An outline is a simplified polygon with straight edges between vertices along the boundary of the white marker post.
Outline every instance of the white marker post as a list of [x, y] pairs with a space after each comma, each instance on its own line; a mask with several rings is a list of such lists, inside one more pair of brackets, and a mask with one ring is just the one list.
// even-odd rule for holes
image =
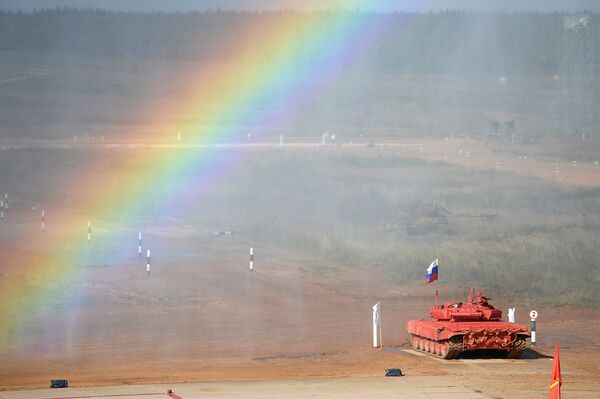
[[5, 193], [4, 196], [4, 210], [7, 211], [8, 209], [8, 193]]
[[535, 310], [531, 310], [531, 312], [529, 313], [531, 321], [531, 342], [534, 346], [536, 343], [536, 320], [538, 316], [538, 312]]
[[146, 254], [146, 258], [147, 262], [146, 267], [147, 275], [149, 276], [151, 273], [151, 253], [150, 249], [148, 249]]
[[88, 221], [87, 228], [87, 238], [88, 242], [91, 241], [91, 236], [92, 232], [91, 227], [91, 221]]
[[45, 210], [42, 210], [41, 213], [41, 229], [43, 233], [45, 230]]
[[510, 323], [515, 323], [515, 312], [516, 308], [514, 307], [510, 308], [508, 308], [508, 318]]
[[4, 218], [4, 200], [0, 200], [0, 220], [3, 220]]
[[181, 142], [181, 132], [178, 132], [178, 141]]
[[254, 257], [254, 252], [253, 247], [250, 247], [249, 252], [249, 270], [252, 271], [253, 271]]
[[138, 234], [138, 254], [140, 258], [142, 255], [142, 234], [140, 231]]
[[283, 135], [280, 135], [279, 145], [282, 146], [283, 146]]
[[382, 347], [381, 330], [381, 318], [380, 312], [381, 306], [379, 301], [372, 307], [373, 329], [373, 348], [377, 348]]

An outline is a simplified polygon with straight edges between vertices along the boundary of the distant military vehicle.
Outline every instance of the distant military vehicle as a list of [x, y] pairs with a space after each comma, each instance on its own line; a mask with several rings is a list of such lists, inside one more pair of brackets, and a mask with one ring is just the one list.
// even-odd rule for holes
[[488, 220], [493, 220], [498, 216], [495, 214], [473, 213], [454, 213], [434, 201], [430, 203], [419, 201], [414, 201], [405, 206], [398, 206], [395, 212], [395, 216], [384, 223], [383, 229], [389, 232], [404, 228], [407, 234], [414, 235], [432, 233], [450, 233], [449, 222], [449, 218], [484, 218]]

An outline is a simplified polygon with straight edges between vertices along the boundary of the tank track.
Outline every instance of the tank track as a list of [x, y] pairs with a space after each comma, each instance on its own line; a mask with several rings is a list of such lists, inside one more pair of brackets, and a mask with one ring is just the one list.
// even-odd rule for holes
[[444, 357], [442, 358], [447, 359], [454, 359], [458, 358], [463, 349], [463, 337], [461, 336], [455, 336], [450, 338], [449, 343], [448, 351]]
[[[455, 336], [447, 340], [439, 341], [437, 342], [428, 338], [423, 337], [419, 336], [413, 335], [413, 343], [415, 338], [422, 344], [413, 344], [413, 348], [418, 351], [428, 353], [434, 356], [443, 358], [444, 359], [454, 359], [458, 358], [463, 349], [463, 336]], [[439, 347], [440, 346], [446, 346], [447, 350], [445, 354], [441, 354], [440, 352], [433, 349], [437, 343]]]
[[514, 342], [512, 350], [508, 352], [507, 358], [510, 359], [518, 359], [526, 348], [527, 348], [527, 344], [526, 337], [520, 336], [518, 336], [516, 340]]

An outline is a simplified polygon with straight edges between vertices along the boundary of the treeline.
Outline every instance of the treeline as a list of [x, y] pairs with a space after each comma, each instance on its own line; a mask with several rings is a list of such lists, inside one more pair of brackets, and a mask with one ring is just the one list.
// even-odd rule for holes
[[[289, 11], [261, 12], [229, 12], [221, 11], [179, 14], [114, 12], [99, 10], [57, 9], [30, 13], [12, 12], [0, 12], [0, 51], [35, 52], [132, 58], [142, 58], [216, 62], [235, 59], [235, 55], [252, 47], [260, 48], [266, 41], [279, 40], [273, 34], [280, 31], [293, 32], [314, 23], [322, 27], [331, 25], [333, 31], [351, 19], [361, 21], [361, 30], [375, 39], [356, 43], [362, 61], [359, 66], [384, 73], [399, 72], [409, 73], [414, 72], [529, 73], [554, 73], [558, 71], [562, 30], [562, 14], [445, 12], [422, 14], [401, 13], [385, 14], [338, 11], [308, 13]], [[290, 43], [290, 49], [299, 62], [307, 62], [312, 55], [309, 48]], [[591, 22], [598, 25], [599, 16], [594, 14]], [[326, 42], [328, 33], [324, 30], [320, 41]]]

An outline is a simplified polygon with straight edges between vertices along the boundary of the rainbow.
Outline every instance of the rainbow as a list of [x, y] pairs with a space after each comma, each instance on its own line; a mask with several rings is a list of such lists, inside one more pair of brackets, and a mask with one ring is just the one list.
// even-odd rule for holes
[[[138, 213], [149, 187], [160, 185], [163, 192], [176, 192], [181, 182], [179, 175], [193, 173], [198, 182], [208, 178], [211, 170], [223, 166], [220, 161], [223, 150], [206, 144], [234, 142], [244, 133], [238, 128], [221, 128], [233, 120], [237, 126], [266, 125], [284, 121], [273, 121], [272, 107], [285, 104], [288, 109], [309, 96], [319, 94], [318, 82], [335, 81], [348, 64], [360, 59], [361, 51], [384, 33], [369, 24], [369, 14], [357, 11], [344, 12], [318, 12], [282, 14], [282, 18], [272, 18], [270, 23], [260, 27], [255, 37], [272, 38], [256, 47], [256, 43], [242, 42], [241, 51], [231, 56], [233, 60], [224, 69], [198, 75], [195, 81], [189, 84], [194, 90], [186, 93], [185, 110], [170, 110], [199, 127], [191, 132], [186, 132], [186, 138], [200, 145], [196, 151], [167, 148], [160, 151], [160, 156], [152, 161], [152, 170], [125, 170], [118, 180], [103, 182], [101, 193], [87, 210], [92, 220], [118, 220], [120, 224], [127, 224], [127, 220]], [[31, 259], [26, 268], [26, 273], [3, 278], [0, 288], [0, 352], [18, 350], [21, 325], [24, 316], [40, 307], [52, 296], [60, 295], [61, 289], [54, 284], [45, 283], [76, 275], [83, 278], [84, 269], [76, 266], [86, 255], [87, 242], [84, 234], [70, 236], [60, 244], [51, 259]], [[154, 140], [168, 140], [177, 130], [177, 126], [164, 126]], [[368, 9], [369, 1], [357, 0], [344, 3], [348, 9]], [[296, 55], [300, 52], [304, 55], [299, 61]], [[26, 276], [35, 276], [35, 282]]]

